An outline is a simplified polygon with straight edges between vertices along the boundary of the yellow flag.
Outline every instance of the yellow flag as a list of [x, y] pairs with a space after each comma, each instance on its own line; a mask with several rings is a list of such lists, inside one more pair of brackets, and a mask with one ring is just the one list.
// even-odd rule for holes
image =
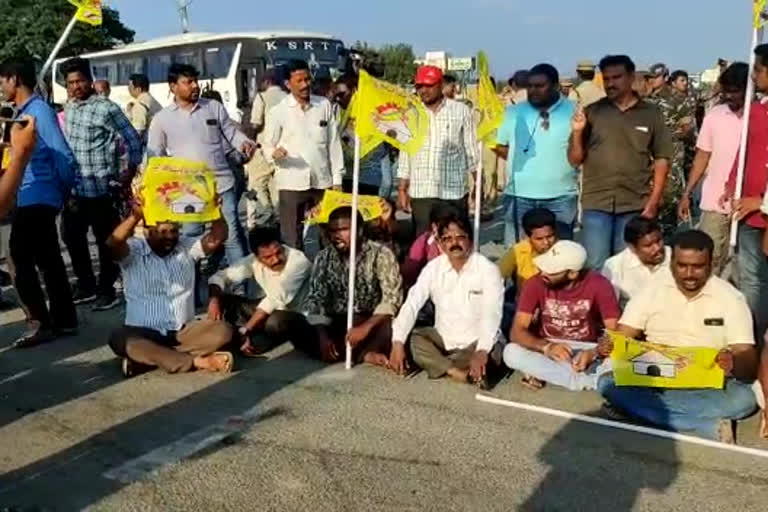
[[753, 25], [755, 29], [759, 29], [766, 24], [766, 21], [762, 19], [762, 14], [765, 9], [766, 5], [766, 0], [753, 0]]
[[637, 341], [615, 332], [608, 332], [615, 346], [611, 355], [614, 378], [617, 386], [631, 386], [667, 388], [701, 389], [705, 388], [722, 389], [724, 385], [724, 373], [715, 360], [719, 352], [719, 349], [698, 347], [673, 347], [654, 343]]
[[361, 69], [357, 95], [355, 132], [364, 140], [370, 137], [378, 138], [410, 154], [416, 153], [422, 146], [428, 134], [429, 126], [429, 115], [419, 98], [392, 84], [374, 78]]
[[100, 26], [102, 23], [102, 0], [69, 0], [70, 3], [78, 7], [75, 16], [77, 20], [94, 26]]
[[[353, 157], [354, 149], [355, 121], [355, 114], [357, 106], [357, 93], [355, 93], [352, 98], [348, 107], [342, 114], [341, 119], [339, 124], [342, 142], [342, 147], [345, 154], [345, 160], [351, 161]], [[382, 138], [373, 135], [366, 137], [361, 137], [360, 158], [363, 158], [383, 142]]]
[[[352, 207], [352, 194], [340, 192], [332, 190], [326, 190], [324, 194], [323, 198], [315, 212], [309, 219], [309, 223], [314, 224], [321, 224], [328, 223], [330, 214], [339, 207]], [[376, 196], [358, 195], [358, 209], [365, 223], [382, 215], [382, 198]]]
[[204, 163], [169, 157], [151, 157], [143, 176], [144, 219], [147, 225], [151, 226], [161, 222], [210, 222], [221, 217], [220, 209], [215, 201], [216, 195], [216, 186], [213, 174]]
[[477, 138], [489, 144], [495, 140], [495, 132], [499, 127], [503, 120], [505, 108], [494, 87], [489, 74], [487, 58], [483, 52], [479, 52], [477, 58], [478, 80], [477, 103], [477, 107], [479, 114], [479, 119], [477, 129]]

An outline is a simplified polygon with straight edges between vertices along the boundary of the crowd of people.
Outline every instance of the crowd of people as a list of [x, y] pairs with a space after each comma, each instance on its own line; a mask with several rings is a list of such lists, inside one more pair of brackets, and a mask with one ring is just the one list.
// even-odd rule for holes
[[[285, 342], [311, 357], [330, 363], [342, 360], [348, 344], [354, 363], [374, 365], [402, 375], [421, 368], [432, 380], [444, 377], [488, 389], [511, 369], [521, 373], [523, 384], [534, 391], [550, 383], [575, 392], [593, 390], [604, 396], [606, 413], [732, 443], [733, 422], [755, 413], [768, 382], [768, 352], [759, 353], [768, 322], [768, 239], [762, 203], [768, 182], [765, 104], [758, 100], [751, 104], [743, 195], [734, 199], [740, 127], [750, 70], [746, 64], [734, 63], [719, 76], [720, 102], [707, 111], [700, 126], [686, 76], [656, 64], [645, 76], [651, 94], [638, 95], [635, 64], [625, 55], [610, 55], [599, 61], [603, 87], [594, 84], [596, 65], [579, 62], [578, 81], [565, 96], [557, 68], [541, 63], [509, 80], [513, 89], [492, 153], [506, 169], [501, 204], [506, 252], [496, 264], [478, 250], [468, 212], [472, 184], [480, 159], [473, 108], [456, 98], [456, 83], [435, 66], [419, 67], [413, 82], [430, 118], [429, 134], [421, 148], [412, 155], [383, 144], [360, 162], [362, 192], [382, 196], [383, 217], [367, 222], [349, 206], [334, 209], [319, 234], [319, 251], [311, 257], [304, 244], [311, 231], [305, 221], [326, 191], [350, 188], [349, 134], [341, 133], [341, 119], [357, 88], [357, 77], [345, 74], [319, 92], [306, 62], [296, 61], [266, 74], [243, 127], [232, 121], [216, 95], [202, 92], [194, 66], [172, 63], [167, 74], [173, 102], [163, 109], [150, 94], [146, 75], [131, 76], [131, 102], [124, 111], [108, 99], [110, 86], [93, 80], [89, 61], [76, 58], [61, 65], [70, 98], [60, 116], [35, 92], [34, 66], [12, 61], [0, 64], [0, 88], [21, 117], [11, 134], [12, 159], [0, 179], [0, 213], [13, 215], [10, 248], [16, 288], [31, 327], [14, 344], [26, 348], [78, 332], [77, 305], [92, 302], [97, 313], [119, 304], [115, 283], [121, 279], [126, 310], [124, 323], [107, 340], [128, 377], [156, 367], [172, 373], [196, 370], [231, 372], [236, 356], [257, 357]], [[726, 378], [723, 389], [683, 390], [616, 386], [611, 368], [612, 343], [605, 330], [672, 347], [713, 347]], [[211, 224], [145, 223], [137, 176], [146, 158], [169, 155], [205, 162], [215, 176], [221, 218]], [[753, 77], [758, 93], [768, 93], [768, 46], [759, 46]], [[722, 276], [729, 256], [728, 233], [731, 219], [739, 221], [739, 244], [731, 283]], [[351, 248], [357, 246], [352, 328], [348, 328], [349, 261]], [[72, 289], [59, 248], [58, 215], [62, 234], [77, 283]], [[99, 269], [96, 279], [86, 236], [90, 228], [97, 244]], [[244, 192], [248, 203], [245, 227], [238, 207]], [[397, 222], [396, 210], [411, 214], [412, 223]], [[762, 434], [768, 438], [768, 415], [763, 414]]]

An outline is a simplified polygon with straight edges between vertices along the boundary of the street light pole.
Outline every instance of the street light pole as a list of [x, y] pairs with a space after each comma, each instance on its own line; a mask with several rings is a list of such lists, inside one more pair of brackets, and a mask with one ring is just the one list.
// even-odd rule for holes
[[191, 3], [191, 0], [178, 0], [178, 6], [181, 23], [182, 33], [189, 33], [189, 21], [188, 8]]

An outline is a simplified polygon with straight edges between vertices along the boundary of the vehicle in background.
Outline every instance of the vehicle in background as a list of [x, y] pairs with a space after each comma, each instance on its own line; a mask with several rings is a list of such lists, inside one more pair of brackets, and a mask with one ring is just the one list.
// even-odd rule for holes
[[[129, 102], [128, 83], [130, 75], [137, 73], [147, 74], [150, 82], [150, 92], [164, 107], [172, 101], [167, 82], [167, 70], [172, 63], [184, 63], [194, 65], [200, 72], [200, 84], [203, 89], [212, 88], [221, 94], [225, 107], [232, 118], [238, 122], [247, 117], [253, 99], [265, 71], [285, 64], [292, 59], [302, 59], [308, 61], [314, 74], [320, 76], [335, 76], [344, 71], [346, 51], [342, 42], [331, 35], [299, 31], [265, 31], [236, 33], [188, 33], [131, 44], [110, 50], [80, 55], [90, 60], [94, 78], [108, 80], [112, 87], [111, 99], [123, 107]], [[65, 83], [59, 71], [61, 63], [67, 59], [55, 60], [53, 67], [53, 102], [64, 105], [67, 98]]]

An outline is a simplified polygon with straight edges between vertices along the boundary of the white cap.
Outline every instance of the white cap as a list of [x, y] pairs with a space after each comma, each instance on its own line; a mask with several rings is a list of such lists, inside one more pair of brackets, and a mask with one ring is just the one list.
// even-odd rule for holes
[[546, 274], [556, 274], [567, 271], [581, 271], [584, 267], [586, 261], [587, 255], [586, 251], [583, 246], [575, 242], [567, 240], [560, 240], [553, 245], [547, 252], [534, 258], [534, 264], [538, 267], [540, 271]]

